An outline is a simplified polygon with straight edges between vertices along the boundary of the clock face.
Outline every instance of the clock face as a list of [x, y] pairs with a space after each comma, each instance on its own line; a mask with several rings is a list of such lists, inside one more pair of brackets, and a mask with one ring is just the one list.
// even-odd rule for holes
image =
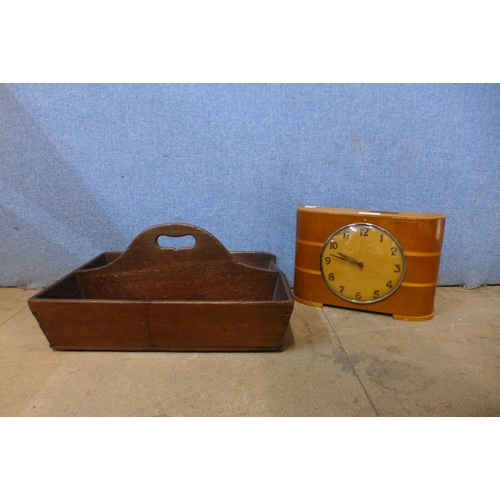
[[406, 260], [402, 247], [393, 235], [386, 230], [378, 226], [365, 223], [353, 223], [336, 230], [327, 240], [321, 252], [320, 267], [323, 278], [328, 287], [338, 296], [350, 302], [360, 304], [367, 304], [382, 301], [394, 293], [400, 286], [406, 272]]

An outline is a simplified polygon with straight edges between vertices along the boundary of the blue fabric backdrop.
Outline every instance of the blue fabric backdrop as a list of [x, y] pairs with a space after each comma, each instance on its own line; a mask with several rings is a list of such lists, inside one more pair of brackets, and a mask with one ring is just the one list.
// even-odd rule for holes
[[138, 233], [157, 223], [180, 221], [198, 225], [213, 233], [229, 250], [260, 250], [276, 253], [279, 266], [293, 282], [296, 208], [304, 204], [383, 210], [427, 211], [445, 213], [447, 220], [439, 284], [444, 285], [464, 284], [469, 287], [500, 283], [500, 85], [172, 85], [25, 85], [0, 85], [0, 285], [45, 286], [103, 251], [123, 250]]

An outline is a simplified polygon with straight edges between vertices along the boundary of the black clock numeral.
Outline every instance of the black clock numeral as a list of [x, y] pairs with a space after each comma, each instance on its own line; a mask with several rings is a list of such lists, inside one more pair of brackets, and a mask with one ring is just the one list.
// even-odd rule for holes
[[395, 269], [394, 271], [395, 273], [399, 273], [401, 270], [401, 266], [399, 265], [395, 265]]
[[338, 243], [334, 241], [330, 241], [330, 249], [332, 250], [336, 250], [338, 247]]
[[330, 273], [328, 277], [329, 282], [330, 281], [333, 281], [335, 278], [333, 273]]
[[380, 242], [383, 242], [383, 238], [384, 234], [382, 233], [380, 236]]
[[357, 300], [361, 300], [361, 293], [359, 292], [357, 292], [355, 296], [355, 297]]
[[392, 288], [393, 286], [392, 281], [388, 281], [386, 285], [388, 288]]
[[391, 247], [391, 254], [392, 256], [396, 256], [397, 254], [397, 248], [395, 247]]
[[369, 228], [361, 228], [360, 231], [360, 236], [368, 236], [369, 234]]
[[331, 261], [330, 257], [326, 257], [325, 260], [326, 265], [328, 265], [332, 262]]
[[349, 239], [349, 231], [347, 230], [343, 232], [343, 238], [345, 239]]
[[340, 286], [340, 293], [343, 293], [345, 288], [345, 286]]
[[377, 299], [380, 298], [380, 294], [379, 290], [374, 290], [373, 297], [373, 299]]

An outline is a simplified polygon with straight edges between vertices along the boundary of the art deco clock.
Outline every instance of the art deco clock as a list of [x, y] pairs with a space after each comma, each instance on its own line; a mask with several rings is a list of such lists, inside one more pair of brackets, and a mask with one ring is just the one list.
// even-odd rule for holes
[[404, 212], [380, 212], [363, 210], [305, 206], [298, 209], [294, 290], [295, 299], [300, 302], [318, 307], [330, 305], [390, 314], [396, 319], [415, 321], [430, 320], [434, 315], [434, 300], [437, 283], [445, 221], [445, 216], [441, 214]]

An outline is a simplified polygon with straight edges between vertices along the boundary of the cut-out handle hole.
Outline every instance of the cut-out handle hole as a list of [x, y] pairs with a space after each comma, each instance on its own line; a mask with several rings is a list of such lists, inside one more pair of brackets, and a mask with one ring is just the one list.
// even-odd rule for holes
[[195, 246], [196, 241], [194, 237], [190, 235], [176, 237], [172, 237], [164, 235], [162, 235], [157, 238], [157, 242], [160, 247], [165, 248], [172, 248], [176, 250], [187, 248], [191, 248]]

